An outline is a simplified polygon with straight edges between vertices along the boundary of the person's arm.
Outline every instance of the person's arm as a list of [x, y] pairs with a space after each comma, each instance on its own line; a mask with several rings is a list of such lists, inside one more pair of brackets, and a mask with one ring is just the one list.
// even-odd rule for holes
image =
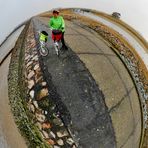
[[49, 28], [53, 29], [52, 24], [53, 26], [53, 19], [51, 17], [48, 23]]
[[61, 19], [62, 23], [61, 27], [61, 31], [64, 32], [65, 30], [65, 22], [62, 16]]
[[62, 28], [65, 28], [65, 22], [62, 16]]

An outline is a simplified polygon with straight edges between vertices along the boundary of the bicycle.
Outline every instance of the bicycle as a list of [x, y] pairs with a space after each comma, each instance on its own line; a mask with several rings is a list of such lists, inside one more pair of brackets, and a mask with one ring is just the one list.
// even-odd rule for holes
[[44, 31], [40, 32], [38, 32], [39, 34], [39, 47], [40, 45], [39, 50], [40, 55], [45, 56], [47, 56], [49, 52], [47, 47], [46, 46], [47, 39], [48, 35], [49, 34]]

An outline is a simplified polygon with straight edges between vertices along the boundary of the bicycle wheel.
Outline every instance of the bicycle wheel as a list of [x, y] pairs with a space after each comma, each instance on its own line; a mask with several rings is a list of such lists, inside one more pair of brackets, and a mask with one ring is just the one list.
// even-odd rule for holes
[[48, 49], [46, 47], [42, 48], [44, 47], [40, 48], [39, 49], [39, 53], [43, 56], [47, 56], [48, 54]]
[[54, 47], [57, 55], [58, 57], [60, 53], [59, 52], [58, 46], [55, 45]]

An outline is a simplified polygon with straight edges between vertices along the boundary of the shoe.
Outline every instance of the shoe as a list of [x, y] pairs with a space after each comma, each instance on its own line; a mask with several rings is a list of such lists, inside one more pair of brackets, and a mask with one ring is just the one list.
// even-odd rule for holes
[[68, 50], [68, 48], [65, 44], [65, 46], [62, 46], [62, 50]]
[[69, 47], [65, 46], [65, 50], [68, 50], [68, 48]]

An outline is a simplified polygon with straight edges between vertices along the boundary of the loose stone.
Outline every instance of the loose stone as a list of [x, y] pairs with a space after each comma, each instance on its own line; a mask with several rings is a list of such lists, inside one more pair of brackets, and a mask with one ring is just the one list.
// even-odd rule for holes
[[36, 56], [38, 55], [34, 56], [32, 60], [38, 61], [38, 56]]
[[44, 134], [45, 139], [48, 139], [49, 137], [47, 132], [43, 130], [42, 129], [43, 136]]
[[28, 88], [30, 89], [34, 86], [35, 82], [33, 80], [29, 80], [31, 81], [28, 81]]
[[60, 147], [55, 145], [54, 148], [60, 148]]
[[45, 110], [44, 113], [46, 115], [49, 113]]
[[34, 66], [34, 70], [37, 70], [39, 68], [39, 64], [37, 64]]
[[42, 74], [41, 75], [41, 70], [39, 66], [35, 71], [37, 76], [41, 76]]
[[27, 67], [27, 72], [31, 72], [32, 70], [32, 66], [31, 65]]
[[37, 96], [37, 100], [40, 100], [44, 97], [48, 96], [48, 90], [49, 89], [45, 88], [41, 90]]
[[31, 61], [29, 62], [28, 62], [26, 66], [28, 67], [29, 66], [34, 62]]
[[56, 135], [51, 131], [50, 130], [50, 134], [52, 138], [56, 138]]
[[61, 138], [62, 137], [68, 136], [68, 132], [66, 131], [59, 131], [61, 132], [57, 132], [57, 136]]
[[35, 79], [36, 83], [40, 83], [38, 82], [42, 81], [42, 76], [35, 76]]
[[71, 145], [75, 142], [71, 139], [73, 138], [69, 138], [65, 141], [69, 144]]
[[63, 124], [61, 120], [62, 119], [57, 118], [55, 119], [53, 119], [53, 123], [56, 125], [61, 126], [63, 126]]
[[62, 146], [63, 144], [64, 146], [64, 143], [62, 139], [58, 139], [60, 140], [57, 140], [58, 145]]
[[34, 113], [35, 112], [35, 108], [34, 105], [30, 104], [29, 105], [29, 110]]
[[34, 90], [33, 90], [31, 90], [29, 94], [33, 100], [35, 92]]
[[34, 71], [31, 71], [28, 75], [28, 79], [31, 79], [34, 75], [35, 74]]
[[38, 121], [43, 123], [45, 120], [45, 116], [41, 114], [36, 113], [36, 117]]
[[51, 127], [50, 123], [43, 123], [42, 126], [43, 129], [47, 129], [51, 128]]
[[56, 144], [55, 143], [52, 139], [48, 139], [47, 142], [52, 145]]
[[46, 82], [42, 82], [42, 86], [46, 86], [48, 84]]
[[38, 104], [37, 101], [33, 101], [34, 106], [37, 108], [38, 108]]
[[30, 57], [30, 55], [26, 55], [25, 60], [26, 62]]

